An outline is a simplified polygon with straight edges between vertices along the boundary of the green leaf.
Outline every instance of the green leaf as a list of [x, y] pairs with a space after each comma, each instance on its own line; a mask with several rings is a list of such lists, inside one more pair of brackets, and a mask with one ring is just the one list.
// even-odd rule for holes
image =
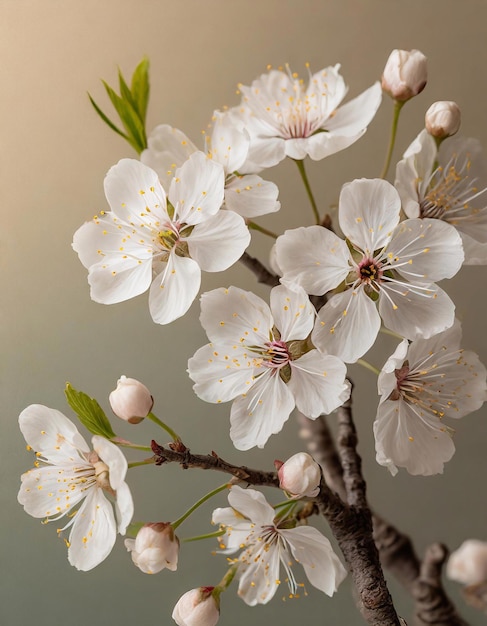
[[121, 120], [129, 136], [128, 140], [134, 148], [139, 153], [147, 147], [147, 143], [144, 126], [141, 120], [131, 104], [118, 95], [105, 81], [102, 81], [109, 97]]
[[137, 103], [134, 100], [131, 91], [126, 82], [119, 68], [118, 72], [120, 93], [122, 99], [129, 103], [136, 113], [139, 115], [137, 107]]
[[124, 139], [129, 140], [129, 138], [106, 116], [96, 103], [88, 92], [89, 99], [95, 110], [104, 122], [114, 131], [118, 134], [122, 136]]
[[149, 82], [149, 59], [144, 57], [135, 70], [132, 76], [131, 87], [131, 92], [133, 100], [136, 104], [136, 109], [142, 122], [145, 126], [147, 107], [148, 107], [150, 87]]
[[113, 431], [110, 423], [104, 412], [96, 400], [83, 393], [76, 390], [67, 382], [65, 392], [68, 403], [73, 410], [77, 415], [82, 424], [86, 427], [89, 432], [96, 435], [100, 435], [108, 439], [113, 439], [116, 435]]

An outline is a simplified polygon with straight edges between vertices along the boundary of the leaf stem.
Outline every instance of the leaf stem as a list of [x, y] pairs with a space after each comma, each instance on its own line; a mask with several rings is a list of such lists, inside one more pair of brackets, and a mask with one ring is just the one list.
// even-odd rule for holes
[[320, 216], [311, 188], [307, 175], [304, 164], [304, 160], [299, 160], [293, 159], [296, 163], [308, 196], [315, 218], [316, 224], [320, 224], [321, 222]]
[[128, 463], [128, 468], [130, 469], [136, 467], [155, 463], [155, 459], [152, 457], [149, 458], [142, 461], [132, 462]]
[[146, 417], [155, 423], [168, 433], [175, 442], [180, 442], [181, 438], [178, 434], [151, 412]]
[[278, 239], [278, 235], [275, 233], [250, 220], [246, 220], [247, 226], [251, 229], [255, 230], [264, 234], [274, 239]]
[[391, 160], [396, 138], [399, 116], [404, 103], [396, 100], [394, 106], [392, 123], [389, 144], [387, 153], [382, 172], [380, 177], [385, 180], [389, 168]]
[[210, 538], [217, 538], [227, 533], [226, 532], [225, 530], [220, 530], [210, 533], [204, 534], [197, 536], [186, 538], [181, 539], [182, 542], [191, 542], [205, 539]]
[[380, 374], [380, 370], [371, 364], [367, 361], [363, 359], [359, 359], [355, 362], [359, 365], [360, 365], [378, 375]]
[[199, 500], [192, 506], [179, 518], [175, 521], [170, 523], [175, 531], [199, 506], [201, 506], [205, 502], [222, 491], [229, 488], [230, 483], [225, 483], [208, 493]]

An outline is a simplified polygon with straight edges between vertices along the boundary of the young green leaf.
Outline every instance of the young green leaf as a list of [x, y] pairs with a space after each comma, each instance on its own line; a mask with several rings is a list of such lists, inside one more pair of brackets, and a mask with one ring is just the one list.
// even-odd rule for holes
[[131, 86], [131, 91], [133, 100], [136, 104], [136, 109], [143, 124], [145, 125], [146, 115], [149, 99], [150, 86], [149, 83], [149, 59], [144, 57], [135, 70], [132, 77]]
[[116, 435], [113, 431], [110, 423], [104, 412], [96, 400], [84, 393], [76, 390], [67, 382], [65, 390], [66, 397], [69, 405], [77, 415], [82, 424], [93, 434], [102, 436], [109, 439], [113, 439]]

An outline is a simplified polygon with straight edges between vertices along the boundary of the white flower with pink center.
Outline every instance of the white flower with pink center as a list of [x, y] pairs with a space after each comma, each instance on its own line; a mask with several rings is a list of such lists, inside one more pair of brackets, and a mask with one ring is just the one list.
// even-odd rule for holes
[[312, 75], [308, 68], [309, 77], [308, 84], [287, 66], [287, 71], [273, 70], [253, 81], [252, 86], [238, 85], [243, 96], [241, 105], [231, 110], [232, 114], [241, 117], [251, 138], [250, 150], [245, 164], [241, 171], [255, 171], [276, 165], [286, 157], [301, 160], [308, 156], [314, 160], [320, 160], [350, 146], [364, 134], [379, 107], [382, 95], [380, 84], [376, 83], [357, 97], [340, 107], [348, 89], [339, 71], [340, 66], [335, 64]]
[[374, 427], [378, 463], [389, 468], [392, 474], [397, 474], [397, 467], [404, 467], [411, 475], [428, 475], [442, 473], [444, 464], [453, 456], [455, 449], [452, 439], [453, 430], [444, 424], [444, 418], [460, 418], [480, 408], [487, 397], [486, 370], [475, 353], [460, 348], [461, 336], [460, 323], [456, 322], [453, 327], [428, 339], [419, 339], [408, 344], [407, 340], [401, 342], [382, 370], [378, 380], [378, 387], [381, 398]]
[[75, 232], [73, 246], [84, 266], [89, 270], [88, 277], [92, 299], [103, 304], [117, 303], [139, 295], [150, 288], [149, 305], [152, 318], [157, 323], [166, 324], [184, 315], [197, 295], [201, 280], [201, 271], [216, 272], [225, 270], [238, 260], [250, 242], [250, 235], [242, 218], [235, 213], [220, 210], [223, 199], [224, 174], [222, 166], [210, 160], [202, 152], [196, 152], [178, 169], [169, 189], [168, 199], [155, 171], [136, 160], [124, 159], [110, 169], [105, 179], [105, 192], [112, 211], [102, 212]]
[[355, 362], [373, 345], [382, 321], [386, 327], [406, 338], [429, 337], [450, 327], [454, 320], [454, 304], [443, 290], [436, 286], [434, 282], [454, 276], [462, 264], [464, 256], [461, 239], [456, 231], [441, 221], [432, 219], [409, 219], [399, 223], [401, 204], [399, 195], [392, 185], [381, 179], [370, 180], [360, 179], [347, 184], [342, 188], [339, 205], [339, 223], [347, 241], [321, 226], [304, 227], [288, 231], [276, 241], [277, 263], [283, 272], [282, 282], [289, 286], [299, 284], [308, 294], [323, 295], [335, 290], [318, 314], [318, 321], [312, 334], [313, 344], [322, 350], [338, 356], [346, 362]]
[[212, 522], [221, 526], [227, 533], [218, 539], [225, 547], [221, 551], [225, 554], [233, 554], [241, 550], [241, 554], [232, 561], [238, 564], [237, 575], [239, 579], [238, 595], [249, 605], [265, 604], [272, 599], [281, 583], [280, 568], [283, 567], [291, 596], [296, 597], [304, 584], [297, 582], [293, 567], [297, 562], [302, 566], [309, 581], [312, 585], [329, 596], [333, 595], [346, 575], [346, 571], [333, 550], [329, 540], [316, 529], [310, 526], [292, 526], [292, 521], [276, 517], [276, 512], [261, 493], [254, 490], [233, 486], [228, 496], [230, 507], [216, 509], [213, 513]]
[[[123, 535], [133, 516], [133, 502], [129, 488], [125, 481], [127, 462], [119, 448], [105, 438], [96, 435], [92, 437], [93, 450], [91, 450], [72, 422], [58, 411], [41, 405], [31, 405], [22, 412], [19, 418], [20, 428], [28, 445], [37, 452], [36, 467], [22, 475], [18, 501], [31, 516], [49, 521], [55, 521], [66, 515], [71, 519], [57, 534], [71, 527], [67, 543], [69, 563], [81, 571], [88, 571], [100, 564], [109, 554], [115, 543], [117, 531]], [[114, 500], [115, 511], [110, 501], [105, 494]]]
[[456, 229], [462, 238], [465, 254], [465, 264], [487, 264], [487, 163], [479, 141], [471, 138], [457, 137], [449, 138], [441, 143], [439, 150], [433, 137], [423, 130], [408, 148], [401, 161], [397, 164], [395, 185], [399, 192], [406, 215], [411, 218], [431, 218], [440, 220]]
[[253, 294], [234, 287], [219, 289], [203, 294], [201, 301], [201, 322], [211, 343], [199, 349], [188, 362], [188, 372], [194, 383], [194, 391], [204, 401], [216, 403], [234, 400], [230, 416], [231, 424], [230, 436], [237, 449], [246, 450], [255, 446], [263, 447], [271, 435], [279, 432], [295, 406], [310, 419], [333, 411], [349, 397], [350, 385], [345, 379], [346, 367], [337, 357], [322, 354], [308, 341], [314, 324], [314, 309], [304, 291], [298, 288], [292, 290], [280, 285], [271, 291], [271, 306]]

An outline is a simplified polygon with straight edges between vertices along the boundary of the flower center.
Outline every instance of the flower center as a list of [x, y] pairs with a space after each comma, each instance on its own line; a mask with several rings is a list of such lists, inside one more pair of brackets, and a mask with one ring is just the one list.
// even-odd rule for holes
[[274, 340], [265, 344], [267, 351], [263, 354], [264, 358], [263, 365], [270, 368], [276, 369], [280, 369], [290, 362], [291, 358], [286, 342]]
[[363, 282], [367, 284], [374, 282], [380, 282], [382, 274], [381, 264], [373, 259], [366, 258], [359, 264], [358, 269], [358, 278]]

